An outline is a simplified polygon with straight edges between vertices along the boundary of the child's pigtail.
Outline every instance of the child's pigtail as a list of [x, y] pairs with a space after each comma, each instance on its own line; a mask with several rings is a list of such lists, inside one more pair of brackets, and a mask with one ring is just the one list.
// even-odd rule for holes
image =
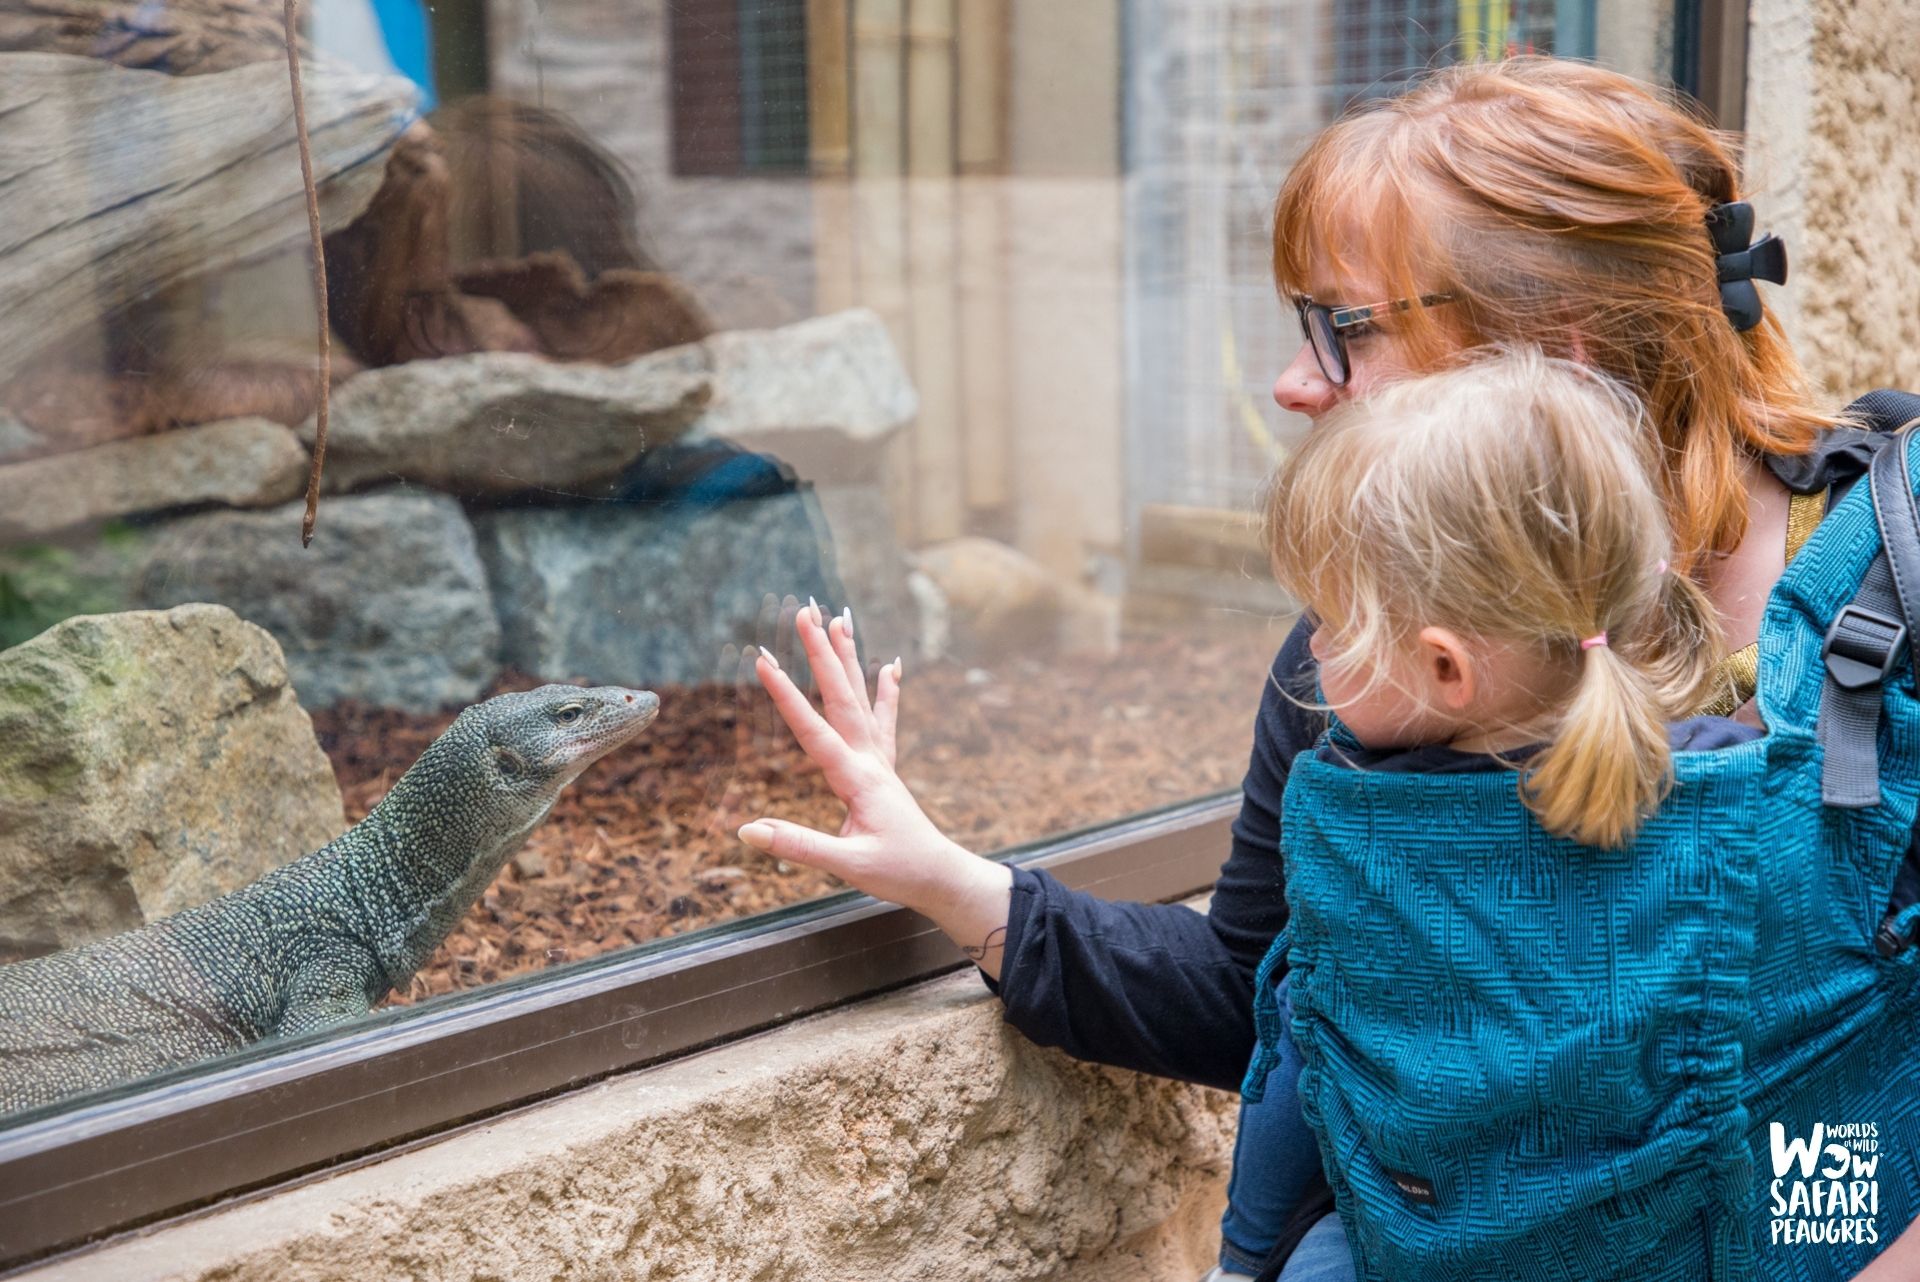
[[1582, 669], [1575, 695], [1550, 746], [1540, 754], [1525, 783], [1529, 804], [1547, 830], [1590, 846], [1616, 848], [1630, 842], [1642, 819], [1660, 804], [1673, 780], [1667, 723], [1698, 707], [1715, 677], [1718, 635], [1712, 607], [1704, 592], [1688, 576], [1668, 572], [1663, 562], [1651, 605], [1632, 629], [1634, 635], [1653, 639], [1654, 644], [1623, 655], [1607, 643], [1604, 633], [1583, 643]]
[[1644, 676], [1603, 642], [1586, 650], [1577, 690], [1553, 742], [1540, 755], [1525, 784], [1529, 803], [1546, 829], [1586, 845], [1611, 848], [1623, 845], [1666, 793], [1672, 778], [1671, 755], [1661, 700]]

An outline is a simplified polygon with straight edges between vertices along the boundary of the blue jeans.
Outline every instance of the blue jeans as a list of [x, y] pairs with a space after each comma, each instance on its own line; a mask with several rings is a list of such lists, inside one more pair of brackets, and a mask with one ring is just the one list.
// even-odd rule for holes
[[[1282, 1035], [1279, 1060], [1268, 1076], [1262, 1102], [1242, 1103], [1226, 1209], [1221, 1223], [1223, 1267], [1256, 1274], [1272, 1252], [1286, 1223], [1303, 1200], [1307, 1187], [1322, 1168], [1317, 1139], [1304, 1119], [1297, 1090], [1301, 1061], [1290, 1039]], [[1288, 980], [1282, 978], [1276, 995], [1283, 1015], [1290, 1016], [1287, 995]], [[1346, 1248], [1338, 1217], [1329, 1217], [1339, 1250]], [[1290, 1271], [1306, 1246], [1304, 1240], [1289, 1265]], [[1313, 1232], [1320, 1232], [1328, 1221], [1315, 1224]], [[1320, 1278], [1317, 1272], [1302, 1277]]]
[[1314, 1223], [1290, 1256], [1279, 1277], [1279, 1282], [1356, 1282], [1357, 1272], [1341, 1220], [1337, 1213], [1329, 1213]]

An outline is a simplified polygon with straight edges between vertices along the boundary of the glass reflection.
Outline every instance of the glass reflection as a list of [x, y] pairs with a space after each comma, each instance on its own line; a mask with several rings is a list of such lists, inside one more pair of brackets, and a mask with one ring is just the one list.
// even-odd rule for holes
[[[367, 817], [464, 714], [551, 684], [658, 693], [659, 719], [570, 780], [523, 842], [470, 863], [459, 914], [413, 965], [389, 958], [323, 1003], [329, 1025], [374, 1004], [412, 1004], [821, 896], [834, 885], [740, 845], [737, 823], [767, 812], [835, 828], [841, 815], [751, 681], [752, 648], [772, 647], [789, 666], [797, 604], [854, 608], [863, 654], [907, 670], [901, 771], [937, 824], [976, 850], [1003, 850], [1235, 786], [1265, 671], [1290, 619], [1242, 513], [1298, 425], [1265, 394], [1293, 335], [1267, 275], [1264, 219], [1290, 154], [1335, 112], [1433, 62], [1527, 47], [1589, 53], [1656, 77], [1671, 16], [1660, 4], [1302, 4], [1025, 5], [921, 0], [317, 0], [302, 49], [333, 339], [330, 434], [314, 544], [298, 536], [319, 392], [315, 310], [278, 8], [235, 4], [0, 4], [0, 195], [0, 500], [0, 961], [0, 1009], [65, 1019], [63, 1038], [156, 1046], [124, 1007], [162, 1004], [218, 1026], [220, 1006], [85, 960], [176, 914], [230, 912]], [[133, 1057], [111, 1072], [66, 1074], [46, 1040], [0, 1040], [0, 1083], [56, 1080], [90, 1091], [182, 1060]], [[423, 838], [349, 893], [369, 921], [402, 911], [434, 857]], [[296, 986], [245, 1033], [193, 1042], [193, 1059], [318, 1023], [287, 1019]], [[252, 942], [221, 951], [223, 984], [282, 974]], [[440, 833], [469, 833], [474, 805], [451, 802]]]

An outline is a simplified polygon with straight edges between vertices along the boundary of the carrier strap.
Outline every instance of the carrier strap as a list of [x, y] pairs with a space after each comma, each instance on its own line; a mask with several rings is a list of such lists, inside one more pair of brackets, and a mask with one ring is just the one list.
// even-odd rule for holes
[[1920, 625], [1920, 512], [1915, 509], [1909, 453], [1913, 423], [1908, 422], [1888, 445], [1875, 453], [1868, 476], [1882, 546], [1862, 580], [1859, 590], [1830, 625], [1821, 657], [1827, 670], [1818, 718], [1818, 737], [1823, 749], [1822, 798], [1824, 805], [1855, 809], [1872, 807], [1880, 802], [1877, 738], [1881, 712], [1881, 694], [1886, 678]]

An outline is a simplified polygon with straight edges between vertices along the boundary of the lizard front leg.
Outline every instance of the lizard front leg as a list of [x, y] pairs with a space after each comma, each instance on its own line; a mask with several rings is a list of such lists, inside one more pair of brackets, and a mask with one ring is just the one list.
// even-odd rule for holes
[[373, 1001], [386, 991], [384, 974], [370, 954], [361, 949], [343, 944], [305, 957], [288, 986], [288, 998], [284, 1011], [268, 1035], [276, 1037], [290, 1037], [358, 1019], [369, 1013]]

